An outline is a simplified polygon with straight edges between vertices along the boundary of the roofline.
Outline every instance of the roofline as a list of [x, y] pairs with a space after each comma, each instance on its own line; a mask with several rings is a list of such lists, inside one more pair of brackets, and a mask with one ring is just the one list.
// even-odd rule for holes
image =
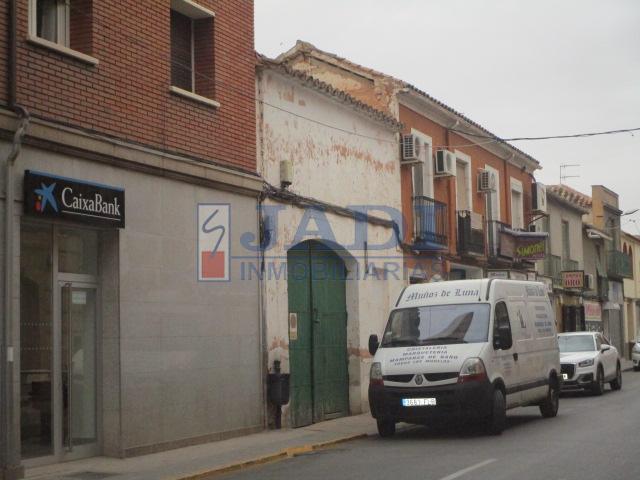
[[404, 125], [395, 118], [359, 100], [347, 93], [300, 71], [294, 70], [277, 60], [270, 59], [263, 55], [257, 53], [257, 58], [256, 69], [271, 70], [298, 81], [301, 85], [319, 92], [338, 102], [353, 108], [370, 119], [382, 124], [389, 128], [395, 132], [399, 132], [404, 129]]
[[[452, 120], [465, 122], [467, 127], [473, 130], [471, 133], [489, 136], [511, 153], [509, 158], [503, 159], [517, 166], [522, 166], [512, 161], [517, 157], [521, 160], [524, 165], [534, 171], [542, 168], [540, 162], [516, 147], [510, 144], [469, 118], [423, 91], [407, 82], [397, 78], [353, 62], [343, 57], [317, 48], [311, 43], [298, 40], [294, 46], [276, 57], [276, 62], [284, 62], [299, 54], [304, 55], [309, 55], [320, 60], [360, 75], [370, 79], [381, 78], [392, 81], [396, 86], [395, 96], [400, 103], [402, 93], [412, 93], [426, 101], [431, 106], [436, 106], [442, 113], [446, 113]], [[455, 133], [464, 137], [474, 143], [478, 142], [478, 138], [468, 137], [457, 131]], [[478, 146], [492, 153], [487, 144]]]
[[[501, 139], [483, 127], [457, 111], [412, 85], [405, 83], [404, 91], [399, 91], [397, 96], [400, 103], [408, 107], [407, 102], [403, 102], [404, 95], [411, 95], [425, 103], [427, 108], [435, 108], [439, 112], [452, 121], [453, 125], [449, 126], [443, 125], [441, 126], [468, 140], [473, 143], [478, 143], [475, 145], [499, 156], [499, 153], [507, 154], [507, 158], [503, 159], [518, 167], [524, 166], [529, 168], [532, 172], [536, 170], [542, 169], [540, 162], [516, 147]], [[496, 140], [495, 144], [483, 144], [476, 135], [489, 136]], [[456, 123], [461, 126], [469, 130], [469, 135], [465, 135], [465, 133], [458, 130], [451, 130]], [[502, 147], [502, 152], [497, 153], [495, 147]], [[520, 159], [520, 163], [513, 160]]]
[[566, 206], [583, 214], [587, 214], [592, 210], [590, 209], [576, 204], [567, 199], [562, 197], [553, 191], [547, 188], [547, 197], [552, 199], [557, 202], [564, 204]]

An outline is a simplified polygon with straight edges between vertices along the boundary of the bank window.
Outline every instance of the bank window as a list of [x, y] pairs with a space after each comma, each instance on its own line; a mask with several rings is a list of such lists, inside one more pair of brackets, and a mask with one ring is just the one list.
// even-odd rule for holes
[[[40, 42], [44, 41], [47, 46], [56, 46], [70, 49], [70, 53], [77, 52], [84, 55], [90, 55], [92, 50], [92, 32], [93, 0], [30, 0], [30, 20], [29, 31], [31, 39]], [[93, 59], [84, 57], [80, 59], [94, 63], [98, 63]]]
[[213, 99], [215, 90], [214, 79], [214, 13], [190, 0], [171, 0], [170, 23], [171, 55], [171, 89], [174, 93], [195, 95], [204, 99]]
[[97, 275], [98, 241], [98, 232], [93, 230], [65, 228], [59, 230], [58, 241], [58, 258], [59, 272], [90, 275]]

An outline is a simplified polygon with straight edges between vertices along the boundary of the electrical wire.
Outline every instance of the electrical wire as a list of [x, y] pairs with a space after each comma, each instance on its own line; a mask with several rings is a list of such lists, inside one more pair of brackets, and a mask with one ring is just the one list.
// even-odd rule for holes
[[[191, 65], [187, 65], [170, 58], [170, 64], [191, 71], [196, 75], [213, 83], [214, 86], [223, 86], [234, 91], [239, 95], [293, 116], [346, 134], [380, 142], [392, 144], [400, 146], [402, 143], [396, 140], [386, 140], [349, 130], [317, 120], [269, 103], [243, 91], [231, 84], [194, 70]], [[626, 133], [640, 131], [640, 127], [634, 128], [583, 133], [567, 135], [559, 135], [535, 137], [520, 137], [504, 138], [493, 135], [478, 134], [452, 128], [448, 130], [469, 136], [486, 139], [486, 141], [467, 144], [431, 146], [436, 149], [450, 149], [482, 146], [494, 143], [508, 144], [508, 142], [519, 141], [577, 138]], [[137, 37], [132, 37], [117, 31], [110, 26], [81, 11], [72, 4], [70, 8], [100, 26], [117, 34], [122, 38], [126, 38], [132, 45], [146, 44], [147, 50], [154, 51], [150, 43]]]
[[595, 132], [561, 135], [544, 136], [534, 137], [519, 137], [505, 138], [494, 136], [478, 134], [455, 129], [449, 129], [452, 131], [466, 135], [481, 138], [493, 138], [503, 142], [524, 141], [546, 140], [553, 139], [583, 138], [587, 137], [607, 135], [626, 133], [631, 133], [636, 131], [640, 131], [640, 127], [633, 128], [612, 130]]

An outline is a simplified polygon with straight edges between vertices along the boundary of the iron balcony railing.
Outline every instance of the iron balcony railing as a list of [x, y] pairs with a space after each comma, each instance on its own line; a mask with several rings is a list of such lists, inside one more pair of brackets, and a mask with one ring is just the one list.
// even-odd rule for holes
[[447, 231], [447, 205], [443, 203], [425, 196], [414, 196], [413, 200], [414, 224], [415, 229], [414, 234], [414, 247], [421, 250], [438, 249], [442, 249], [446, 248], [448, 240]]
[[569, 259], [564, 259], [563, 257], [562, 262], [562, 270], [565, 271], [576, 271], [579, 269], [579, 265], [578, 261], [573, 260]]
[[632, 265], [630, 256], [618, 250], [610, 250], [607, 256], [608, 260], [607, 267], [607, 276], [620, 279], [623, 278], [633, 278]]
[[597, 292], [598, 298], [602, 301], [607, 301], [609, 298], [609, 283], [608, 278], [598, 275], [597, 278]]
[[544, 271], [544, 275], [548, 277], [552, 278], [553, 286], [555, 288], [562, 288], [562, 260], [560, 256], [550, 254], [546, 254], [543, 265]]
[[457, 211], [458, 241], [458, 251], [460, 254], [485, 255], [485, 236], [483, 219], [481, 215], [474, 212], [466, 211]]

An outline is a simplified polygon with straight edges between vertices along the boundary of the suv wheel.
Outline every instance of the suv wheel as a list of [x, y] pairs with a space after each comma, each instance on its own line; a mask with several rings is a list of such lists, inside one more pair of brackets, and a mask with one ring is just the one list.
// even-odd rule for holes
[[597, 372], [596, 379], [592, 387], [592, 393], [597, 396], [599, 396], [603, 394], [605, 386], [604, 379], [604, 375], [602, 367], [598, 366]]
[[610, 386], [612, 390], [621, 390], [622, 386], [622, 377], [620, 364], [617, 364], [616, 373], [616, 378], [612, 381], [610, 382]]

